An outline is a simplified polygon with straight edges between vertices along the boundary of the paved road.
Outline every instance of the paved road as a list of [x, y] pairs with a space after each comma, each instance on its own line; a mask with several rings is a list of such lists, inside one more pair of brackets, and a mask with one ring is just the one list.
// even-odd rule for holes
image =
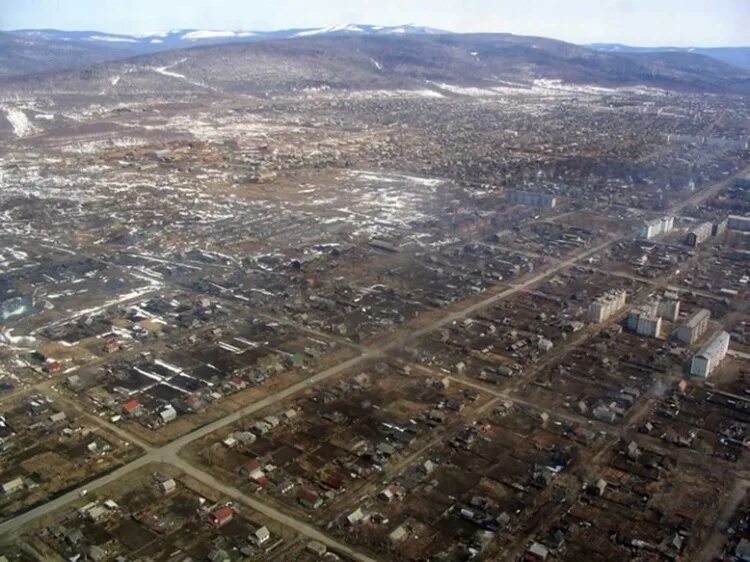
[[[442, 317], [424, 326], [394, 338], [380, 346], [364, 350], [360, 355], [318, 373], [291, 386], [195, 430], [159, 448], [148, 448], [143, 456], [106, 475], [0, 524], [0, 537], [7, 537], [19, 532], [23, 526], [60, 508], [78, 499], [83, 490], [94, 491], [152, 462], [165, 462], [175, 465], [196, 479], [207, 483], [223, 493], [239, 499], [265, 515], [295, 529], [306, 536], [324, 543], [337, 550], [364, 562], [374, 561], [371, 557], [356, 551], [322, 533], [308, 524], [289, 516], [218, 481], [210, 475], [179, 458], [178, 453], [183, 447], [248, 415], [286, 399], [307, 388], [345, 371], [369, 359], [380, 357], [412, 340], [439, 329], [453, 322], [470, 316], [485, 308], [522, 291], [552, 275], [622, 240], [629, 238], [633, 235], [626, 233], [612, 238], [570, 258], [547, 265], [538, 273], [527, 278], [522, 282], [458, 310], [448, 312]], [[713, 196], [727, 186], [735, 177], [750, 172], [748, 167], [734, 176], [711, 186], [676, 204], [667, 213], [674, 213]], [[92, 416], [93, 420], [103, 421]]]

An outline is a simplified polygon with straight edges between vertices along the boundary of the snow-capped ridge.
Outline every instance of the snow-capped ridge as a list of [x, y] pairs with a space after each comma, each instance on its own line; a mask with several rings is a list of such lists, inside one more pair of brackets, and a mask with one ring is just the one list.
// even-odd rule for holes
[[216, 30], [194, 30], [183, 34], [180, 39], [192, 41], [206, 39], [229, 38], [249, 37], [251, 36], [258, 35], [254, 32], [246, 31]]
[[361, 33], [366, 31], [363, 28], [353, 24], [341, 24], [322, 28], [306, 30], [296, 33], [293, 37], [301, 37], [342, 32], [350, 32]]
[[109, 35], [93, 35], [87, 38], [92, 41], [113, 42], [137, 43], [139, 41], [134, 38], [129, 36]]

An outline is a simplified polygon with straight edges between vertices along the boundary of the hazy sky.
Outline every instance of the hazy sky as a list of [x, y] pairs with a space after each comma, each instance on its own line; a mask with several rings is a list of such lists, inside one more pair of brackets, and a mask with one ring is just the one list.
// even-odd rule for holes
[[265, 30], [292, 27], [319, 27], [351, 22], [390, 25], [413, 23], [454, 31], [491, 31], [552, 37], [578, 43], [599, 42], [617, 42], [638, 45], [712, 46], [735, 45], [750, 45], [750, 0], [330, 0], [326, 1], [308, 0], [0, 0], [0, 29], [35, 28], [86, 29], [125, 33], [144, 33], [179, 28]]

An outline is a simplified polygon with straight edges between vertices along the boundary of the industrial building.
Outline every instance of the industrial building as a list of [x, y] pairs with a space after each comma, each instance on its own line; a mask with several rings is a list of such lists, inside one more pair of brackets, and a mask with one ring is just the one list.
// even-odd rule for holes
[[729, 215], [727, 225], [729, 229], [743, 231], [750, 231], [750, 216], [733, 215]]
[[660, 235], [665, 234], [673, 230], [674, 226], [674, 217], [670, 216], [667, 216], [649, 221], [641, 228], [638, 238], [648, 240]]
[[708, 322], [710, 318], [710, 311], [707, 309], [700, 309], [689, 318], [685, 324], [678, 329], [676, 335], [677, 339], [689, 345], [699, 340], [705, 332], [708, 326]]
[[690, 366], [690, 375], [707, 378], [721, 362], [727, 353], [730, 339], [729, 333], [721, 330], [707, 345], [702, 348], [693, 356]]
[[518, 204], [527, 205], [539, 208], [547, 209], [551, 209], [555, 207], [557, 202], [555, 196], [546, 193], [522, 191], [513, 190], [508, 192], [507, 197], [507, 201], [512, 204]]
[[626, 291], [622, 290], [613, 290], [597, 297], [589, 306], [587, 312], [587, 318], [589, 322], [598, 323], [605, 321], [625, 306], [627, 297]]
[[704, 222], [695, 227], [688, 232], [686, 239], [688, 245], [695, 247], [699, 245], [711, 237], [713, 229], [713, 224], [709, 222]]

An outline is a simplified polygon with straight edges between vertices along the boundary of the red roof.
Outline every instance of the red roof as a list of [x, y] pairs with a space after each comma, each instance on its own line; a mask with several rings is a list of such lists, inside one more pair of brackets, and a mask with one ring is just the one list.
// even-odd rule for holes
[[139, 405], [139, 402], [136, 400], [130, 400], [122, 405], [123, 409], [131, 412], [135, 410]]
[[231, 506], [223, 506], [210, 514], [209, 518], [212, 524], [217, 525], [217, 526], [227, 522], [233, 517], [234, 511]]

